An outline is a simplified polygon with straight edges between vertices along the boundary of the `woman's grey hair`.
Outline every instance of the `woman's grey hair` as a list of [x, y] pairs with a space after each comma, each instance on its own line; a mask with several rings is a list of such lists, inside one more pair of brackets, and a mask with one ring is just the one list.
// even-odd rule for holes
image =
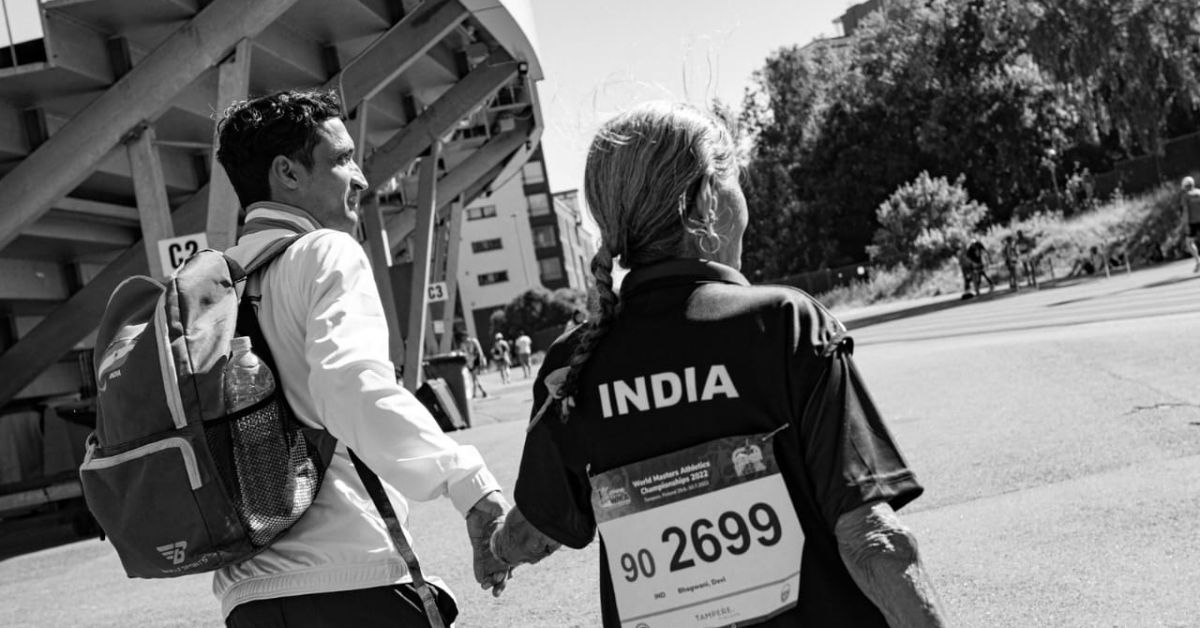
[[596, 281], [592, 315], [570, 360], [570, 370], [561, 389], [564, 395], [575, 395], [581, 370], [620, 312], [619, 298], [613, 288], [613, 260], [618, 257], [622, 266], [630, 270], [679, 256], [691, 231], [687, 225], [704, 182], [736, 176], [737, 164], [733, 139], [724, 123], [708, 112], [687, 104], [650, 101], [605, 122], [589, 147], [584, 176], [584, 190], [587, 207], [601, 231], [601, 245], [590, 266]]

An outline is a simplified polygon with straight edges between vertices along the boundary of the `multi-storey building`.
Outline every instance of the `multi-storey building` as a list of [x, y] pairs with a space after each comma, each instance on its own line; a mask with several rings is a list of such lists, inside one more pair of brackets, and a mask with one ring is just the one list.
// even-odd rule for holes
[[563, 248], [564, 265], [570, 285], [585, 290], [590, 289], [594, 282], [590, 269], [590, 263], [597, 250], [599, 236], [595, 224], [585, 217], [579, 205], [578, 190], [567, 190], [553, 194], [555, 212], [558, 217], [560, 238]]
[[552, 290], [569, 287], [586, 291], [591, 285], [589, 266], [595, 248], [593, 231], [587, 228], [576, 202], [577, 194], [575, 190], [551, 194], [542, 151], [538, 146], [524, 165], [520, 174], [468, 206], [463, 223], [457, 273], [463, 320], [469, 333], [480, 338], [485, 346], [490, 346], [490, 316], [524, 291], [539, 286]]
[[[412, 254], [422, 268], [444, 261], [431, 255], [428, 228], [459, 199], [468, 204], [490, 186], [516, 179], [518, 198], [525, 202], [519, 176], [546, 126], [536, 96], [541, 73], [529, 0], [87, 0], [4, 0], [0, 12], [0, 234], [0, 556], [14, 529], [42, 531], [72, 522], [89, 531], [78, 474], [86, 437], [95, 422], [94, 330], [114, 288], [135, 273], [166, 277], [195, 249], [229, 247], [237, 233], [239, 202], [213, 153], [214, 115], [236, 100], [290, 88], [328, 88], [337, 91], [372, 198], [392, 196], [411, 179], [417, 192], [393, 206], [363, 204], [364, 232], [375, 275], [389, 319], [389, 352], [395, 363], [420, 364], [425, 330], [399, 326], [404, 314], [412, 321], [426, 303], [395, 292], [391, 276], [403, 274], [392, 264], [397, 245], [420, 225], [425, 236]], [[530, 251], [529, 283], [542, 281], [532, 242], [528, 212], [522, 211], [514, 250]], [[499, 272], [477, 281], [501, 283]], [[422, 369], [408, 368], [415, 381]]]

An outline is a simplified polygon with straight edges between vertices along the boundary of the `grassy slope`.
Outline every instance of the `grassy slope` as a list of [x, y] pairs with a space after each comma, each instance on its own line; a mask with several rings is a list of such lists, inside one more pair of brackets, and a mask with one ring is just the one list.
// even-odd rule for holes
[[[1069, 272], [1075, 261], [1093, 246], [1110, 249], [1111, 253], [1129, 252], [1135, 266], [1182, 257], [1184, 253], [1180, 228], [1178, 186], [1171, 182], [1138, 197], [1117, 197], [1091, 210], [1067, 218], [1051, 213], [1038, 214], [1021, 221], [992, 227], [979, 237], [992, 254], [991, 277], [1001, 284], [1006, 276], [1000, 254], [1004, 238], [1019, 230], [1036, 237], [1036, 254], [1042, 258], [1042, 273], [1052, 268], [1058, 277]], [[875, 269], [870, 280], [838, 288], [817, 297], [829, 307], [857, 307], [885, 301], [900, 300], [954, 293], [962, 290], [961, 274], [957, 262], [951, 259], [936, 271], [910, 271], [905, 268]]]

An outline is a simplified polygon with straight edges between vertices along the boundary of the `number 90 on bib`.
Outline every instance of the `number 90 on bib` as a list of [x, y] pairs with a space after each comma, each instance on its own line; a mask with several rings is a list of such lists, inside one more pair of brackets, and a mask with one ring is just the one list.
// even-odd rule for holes
[[614, 469], [592, 476], [592, 502], [607, 557], [622, 626], [633, 628], [686, 627], [715, 627], [746, 623], [780, 613], [797, 604], [804, 535], [774, 457], [770, 433], [720, 439]]

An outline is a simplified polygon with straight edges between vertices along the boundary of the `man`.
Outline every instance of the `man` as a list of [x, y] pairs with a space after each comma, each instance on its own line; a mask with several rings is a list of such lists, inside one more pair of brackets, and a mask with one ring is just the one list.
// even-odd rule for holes
[[[339, 442], [313, 505], [289, 532], [256, 557], [216, 572], [213, 587], [230, 627], [420, 626], [428, 621], [404, 560], [392, 546], [382, 520], [351, 464], [348, 447], [380, 477], [403, 525], [408, 511], [405, 499], [427, 500], [446, 495], [465, 517], [475, 559], [475, 575], [485, 589], [502, 590], [507, 572], [488, 555], [486, 536], [509, 506], [475, 447], [460, 446], [442, 432], [426, 409], [397, 383], [387, 352], [387, 325], [371, 269], [360, 244], [352, 236], [359, 222], [358, 197], [368, 185], [354, 158], [355, 147], [342, 121], [340, 104], [332, 93], [291, 91], [233, 104], [219, 121], [219, 158], [246, 210], [247, 228], [227, 255], [244, 264], [281, 237], [304, 234], [259, 275], [261, 297], [258, 312], [264, 335], [279, 367], [278, 380], [300, 422], [330, 432]], [[444, 620], [449, 624], [458, 612], [453, 599], [434, 577], [429, 579]]]
[[514, 355], [523, 372], [523, 378], [528, 379], [531, 374], [531, 364], [532, 342], [531, 338], [522, 330], [520, 334], [514, 342], [513, 347]]
[[1036, 245], [1036, 239], [1032, 236], [1026, 236], [1020, 229], [1016, 232], [1015, 247], [1022, 269], [1026, 276], [1029, 286], [1037, 289], [1037, 268], [1039, 264], [1039, 260], [1035, 253]]
[[970, 277], [974, 284], [974, 289], [977, 294], [981, 293], [982, 284], [981, 279], [986, 280], [989, 285], [989, 295], [994, 289], [994, 284], [987, 272], [987, 267], [991, 264], [990, 253], [978, 238], [974, 238], [968, 246], [965, 253], [967, 259], [970, 263]]
[[494, 342], [491, 349], [491, 355], [500, 372], [502, 380], [502, 384], [507, 385], [510, 381], [510, 368], [511, 364], [509, 343], [505, 340], [502, 333], [497, 333], [494, 338]]
[[486, 365], [486, 359], [479, 341], [473, 336], [469, 335], [465, 329], [456, 329], [454, 333], [454, 345], [456, 350], [462, 352], [466, 357], [474, 394], [484, 398], [488, 396], [479, 379], [479, 373]]
[[1182, 193], [1181, 197], [1182, 213], [1182, 227], [1184, 231], [1186, 247], [1195, 261], [1194, 273], [1200, 272], [1200, 251], [1197, 244], [1197, 239], [1200, 235], [1200, 189], [1196, 188], [1194, 178], [1189, 176], [1182, 179]]
[[953, 253], [959, 264], [964, 287], [963, 292], [962, 299], [974, 298], [975, 294], [972, 290], [972, 264], [967, 254], [967, 250], [956, 242], [953, 246]]
[[1019, 281], [1019, 256], [1013, 236], [1011, 234], [1004, 237], [1002, 252], [1005, 264], [1008, 273], [1010, 289], [1017, 292], [1020, 288]]

